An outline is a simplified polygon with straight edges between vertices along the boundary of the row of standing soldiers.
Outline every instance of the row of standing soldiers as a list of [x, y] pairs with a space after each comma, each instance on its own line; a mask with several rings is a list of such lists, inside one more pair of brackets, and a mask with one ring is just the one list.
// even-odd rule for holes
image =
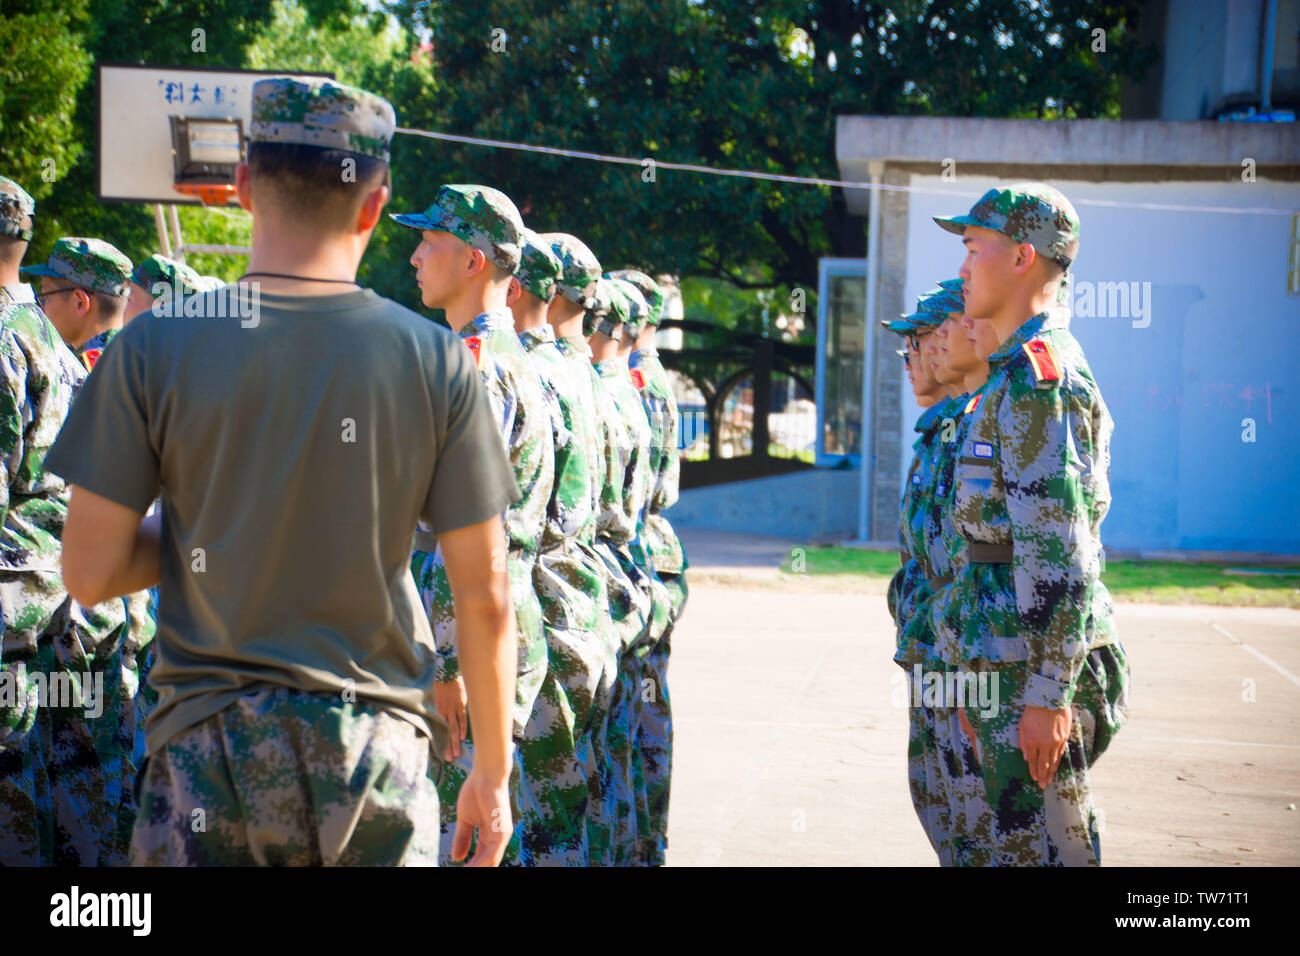
[[[686, 553], [663, 512], [677, 501], [679, 416], [671, 382], [653, 344], [666, 296], [654, 280], [638, 270], [606, 272], [582, 240], [564, 233], [538, 234], [525, 228], [510, 198], [488, 187], [448, 185], [426, 213], [395, 215], [395, 220], [419, 232], [448, 210], [490, 235], [519, 235], [520, 256], [511, 285], [510, 311], [485, 312], [458, 331], [475, 357], [523, 497], [506, 513], [507, 564], [521, 641], [515, 710], [516, 774], [513, 779], [517, 824], [503, 863], [550, 865], [659, 865], [664, 862], [672, 755], [672, 723], [667, 674], [672, 632], [686, 602]], [[459, 684], [450, 586], [438, 550], [418, 534], [412, 568], [440, 651], [437, 679], [455, 739], [461, 737], [464, 688]], [[458, 787], [472, 767], [472, 743], [454, 739], [439, 793], [444, 818], [442, 863], [449, 862]], [[552, 323], [556, 299], [583, 307], [583, 328], [558, 338]]]
[[917, 311], [883, 323], [909, 342], [903, 354], [915, 397], [923, 409], [900, 506], [900, 568], [891, 583], [887, 602], [898, 629], [895, 660], [904, 670], [909, 715], [908, 774], [914, 808], [941, 864], [962, 866], [1097, 865], [1103, 816], [1094, 805], [1088, 772], [1126, 718], [1130, 667], [1115, 632], [1111, 599], [1100, 577], [1104, 561], [1098, 528], [1110, 505], [1108, 474], [1112, 422], [1096, 380], [1069, 328], [1068, 269], [1078, 251], [1079, 222], [1074, 208], [1058, 190], [1037, 182], [992, 188], [964, 215], [935, 219], [942, 228], [962, 236], [968, 255], [959, 276], [920, 296]]
[[[488, 186], [444, 186], [426, 213], [392, 217], [412, 229], [443, 228], [451, 218], [483, 236], [511, 237], [510, 308], [486, 311], [459, 331], [481, 378], [521, 495], [504, 516], [508, 545], [505, 560], [519, 633], [510, 803], [514, 825], [503, 863], [518, 865], [659, 865], [665, 861], [673, 728], [667, 674], [672, 632], [686, 601], [686, 553], [663, 513], [678, 498], [678, 417], [672, 384], [653, 344], [666, 296], [653, 279], [637, 270], [604, 273], [594, 254], [575, 236], [527, 231], [512, 201]], [[159, 295], [195, 296], [212, 286], [187, 267], [158, 255], [137, 266], [103, 239], [58, 239], [47, 263], [22, 270], [42, 278], [42, 293], [12, 281], [0, 293], [0, 355], [9, 403], [4, 406], [7, 468], [4, 555], [5, 634], [0, 671], [0, 863], [114, 865], [126, 863], [136, 811], [132, 788], [145, 751], [144, 725], [158, 698], [149, 685], [156, 621], [157, 589], [85, 608], [69, 597], [60, 578], [60, 533], [67, 510], [67, 486], [42, 466], [76, 394], [128, 317], [155, 307]], [[450, 736], [438, 782], [442, 821], [441, 863], [451, 863], [457, 794], [473, 760], [463, 680], [459, 677], [452, 595], [435, 537], [416, 534], [411, 568], [438, 646], [434, 698]], [[25, 249], [36, 204], [15, 182], [0, 178], [3, 235]], [[547, 317], [556, 299], [582, 307], [582, 332], [557, 336]], [[70, 684], [71, 707], [50, 697], [59, 682]]]

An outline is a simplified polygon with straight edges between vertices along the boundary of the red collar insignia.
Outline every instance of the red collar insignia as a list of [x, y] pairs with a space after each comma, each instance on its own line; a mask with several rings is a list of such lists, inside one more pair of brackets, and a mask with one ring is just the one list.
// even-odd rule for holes
[[644, 389], [646, 384], [644, 376], [640, 369], [629, 369], [631, 378], [635, 386], [639, 390]]
[[1039, 384], [1057, 382], [1061, 379], [1061, 375], [1055, 354], [1050, 345], [1044, 341], [1035, 339], [1025, 343], [1022, 347], [1029, 360]]
[[97, 349], [88, 349], [81, 353], [81, 357], [89, 372], [91, 371], [104, 350], [96, 348]]
[[480, 337], [476, 336], [465, 337], [464, 341], [473, 357], [476, 368], [480, 367], [481, 361], [481, 353], [482, 341]]

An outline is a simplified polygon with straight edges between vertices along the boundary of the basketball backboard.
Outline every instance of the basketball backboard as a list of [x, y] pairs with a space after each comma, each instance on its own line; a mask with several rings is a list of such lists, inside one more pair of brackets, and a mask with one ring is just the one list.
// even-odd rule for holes
[[[99, 99], [97, 142], [97, 197], [100, 201], [198, 205], [199, 197], [175, 191], [174, 127], [182, 137], [190, 123], [190, 142], [199, 158], [207, 149], [219, 163], [221, 147], [232, 142], [230, 130], [238, 121], [246, 138], [251, 124], [251, 96], [253, 84], [265, 76], [294, 75], [333, 77], [326, 73], [303, 74], [292, 71], [212, 70], [172, 66], [104, 65], [98, 67]], [[212, 127], [213, 135], [197, 137], [195, 120], [233, 121], [228, 128]]]

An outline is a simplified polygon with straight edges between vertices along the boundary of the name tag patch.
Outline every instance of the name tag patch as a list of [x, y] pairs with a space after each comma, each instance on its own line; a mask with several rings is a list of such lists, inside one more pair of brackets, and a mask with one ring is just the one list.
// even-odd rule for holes
[[974, 442], [972, 449], [973, 456], [982, 459], [992, 459], [994, 456], [993, 447], [990, 443], [980, 442]]

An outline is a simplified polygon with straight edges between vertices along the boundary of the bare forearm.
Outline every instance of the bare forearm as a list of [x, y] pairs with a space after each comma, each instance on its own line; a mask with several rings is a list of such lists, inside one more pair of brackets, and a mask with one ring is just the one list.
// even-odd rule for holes
[[68, 552], [82, 547], [81, 542], [64, 540], [64, 573], [71, 595], [85, 607], [158, 585], [160, 578], [161, 513], [155, 513], [141, 519], [135, 538], [128, 552], [112, 567], [95, 570], [95, 559], [86, 560], [83, 556], [80, 573], [69, 573], [70, 560], [76, 560], [77, 556]]
[[490, 776], [507, 776], [511, 767], [511, 735], [517, 661], [515, 614], [508, 599], [500, 609], [479, 606], [463, 609], [458, 601], [456, 609], [458, 654], [461, 674], [465, 682], [474, 748], [475, 765]]

